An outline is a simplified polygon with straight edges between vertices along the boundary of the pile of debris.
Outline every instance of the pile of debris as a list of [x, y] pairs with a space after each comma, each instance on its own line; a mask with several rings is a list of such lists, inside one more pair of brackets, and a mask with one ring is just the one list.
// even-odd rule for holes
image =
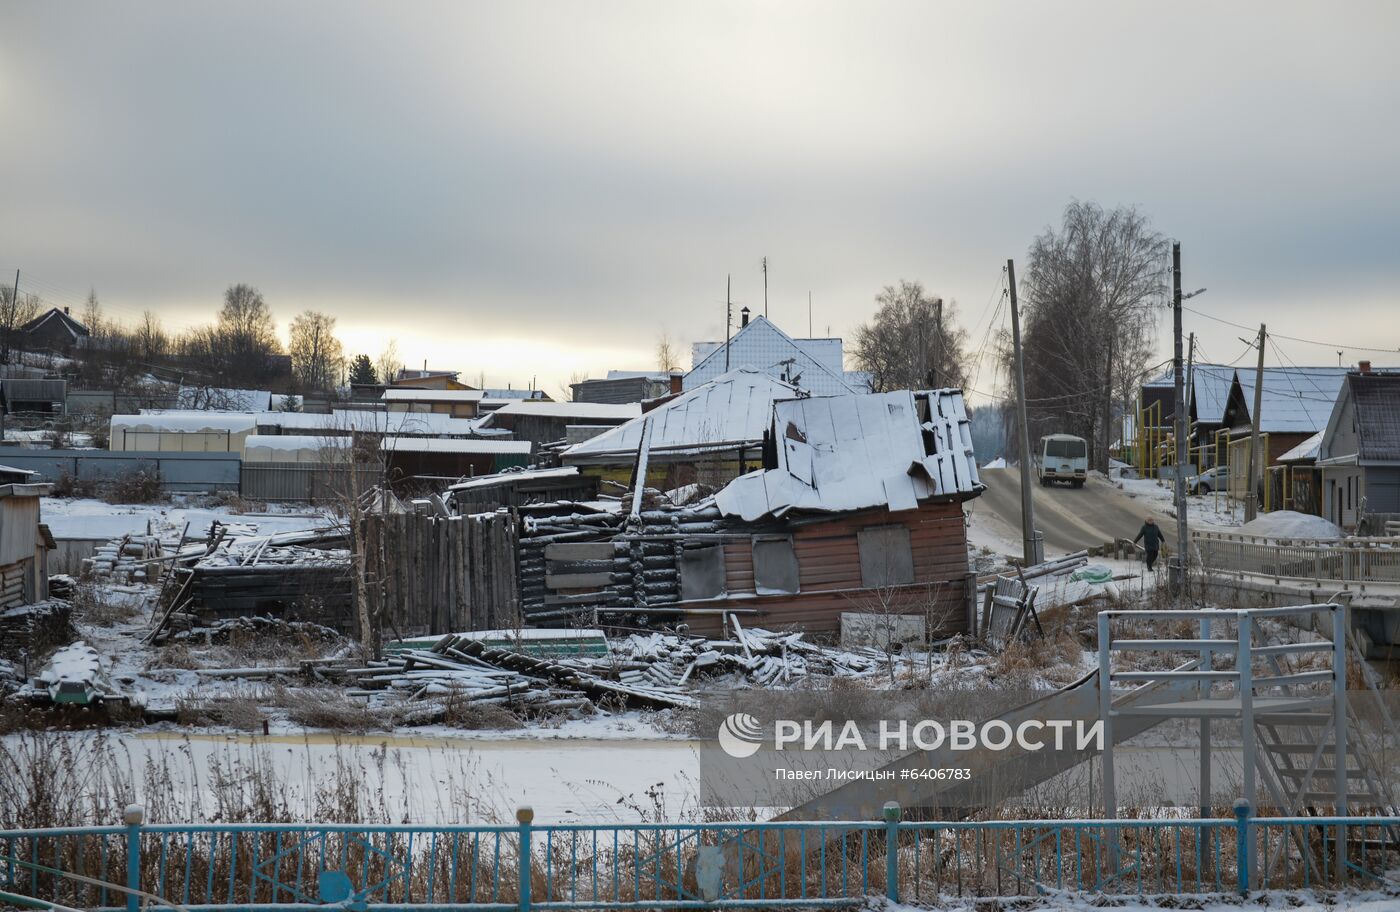
[[17, 606], [0, 611], [0, 652], [7, 653], [25, 650], [31, 655], [42, 652], [48, 648], [68, 641], [72, 637], [71, 614], [71, 604], [65, 600], [55, 598], [33, 604]]
[[735, 623], [731, 639], [714, 639], [657, 633], [633, 634], [613, 642], [603, 654], [535, 655], [489, 642], [471, 633], [445, 635], [429, 648], [405, 648], [377, 661], [335, 672], [356, 686], [349, 694], [366, 697], [389, 691], [411, 701], [455, 697], [528, 712], [589, 709], [598, 704], [641, 709], [688, 708], [697, 704], [690, 689], [720, 677], [757, 687], [792, 685], [812, 676], [866, 677], [880, 670], [889, 657], [874, 649], [838, 649], [807, 642], [801, 633], [777, 633], [761, 629], [744, 629]]

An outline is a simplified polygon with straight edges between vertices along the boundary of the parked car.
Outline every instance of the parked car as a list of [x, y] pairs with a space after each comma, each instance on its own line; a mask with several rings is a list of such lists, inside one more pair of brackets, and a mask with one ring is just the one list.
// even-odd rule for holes
[[1193, 494], [1209, 494], [1221, 489], [1229, 488], [1229, 466], [1222, 465], [1210, 468], [1201, 474], [1187, 477], [1187, 492]]

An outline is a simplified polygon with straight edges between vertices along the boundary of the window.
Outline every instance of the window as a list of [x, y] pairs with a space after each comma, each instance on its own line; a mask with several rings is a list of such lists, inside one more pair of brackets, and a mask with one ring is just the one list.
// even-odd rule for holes
[[752, 548], [755, 584], [757, 594], [772, 594], [795, 593], [800, 591], [798, 565], [794, 550], [791, 536], [754, 536]]
[[905, 585], [915, 582], [909, 531], [903, 524], [862, 528], [857, 534], [862, 582], [863, 587], [872, 588]]
[[682, 600], [712, 599], [723, 596], [726, 592], [726, 580], [723, 548], [720, 544], [700, 547], [687, 548], [682, 551], [679, 562], [681, 596]]
[[1085, 458], [1087, 454], [1087, 443], [1080, 439], [1047, 439], [1045, 443], [1045, 457], [1070, 459]]

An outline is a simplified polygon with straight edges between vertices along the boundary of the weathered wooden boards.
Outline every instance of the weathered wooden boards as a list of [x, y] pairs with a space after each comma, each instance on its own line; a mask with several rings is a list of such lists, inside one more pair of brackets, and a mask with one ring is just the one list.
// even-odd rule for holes
[[363, 529], [370, 610], [381, 618], [383, 628], [402, 637], [455, 630], [508, 628], [519, 624], [520, 615], [516, 565], [517, 534], [515, 520], [507, 511], [450, 517], [419, 513], [373, 515], [366, 518]]

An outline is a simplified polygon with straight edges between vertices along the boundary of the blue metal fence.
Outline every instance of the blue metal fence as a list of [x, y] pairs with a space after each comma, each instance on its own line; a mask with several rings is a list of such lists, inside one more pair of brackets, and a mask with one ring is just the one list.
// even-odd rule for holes
[[811, 908], [855, 905], [873, 894], [919, 903], [951, 896], [1018, 897], [1059, 890], [1125, 895], [1248, 892], [1252, 889], [1357, 886], [1375, 889], [1400, 870], [1400, 817], [1217, 818], [1132, 820], [904, 821], [893, 807], [882, 822], [763, 822], [534, 825], [526, 809], [515, 826], [441, 826], [330, 824], [144, 825], [133, 807], [126, 826], [0, 831], [0, 906], [26, 904], [43, 908], [254, 910], [312, 908], [332, 903], [349, 909], [562, 909]]

